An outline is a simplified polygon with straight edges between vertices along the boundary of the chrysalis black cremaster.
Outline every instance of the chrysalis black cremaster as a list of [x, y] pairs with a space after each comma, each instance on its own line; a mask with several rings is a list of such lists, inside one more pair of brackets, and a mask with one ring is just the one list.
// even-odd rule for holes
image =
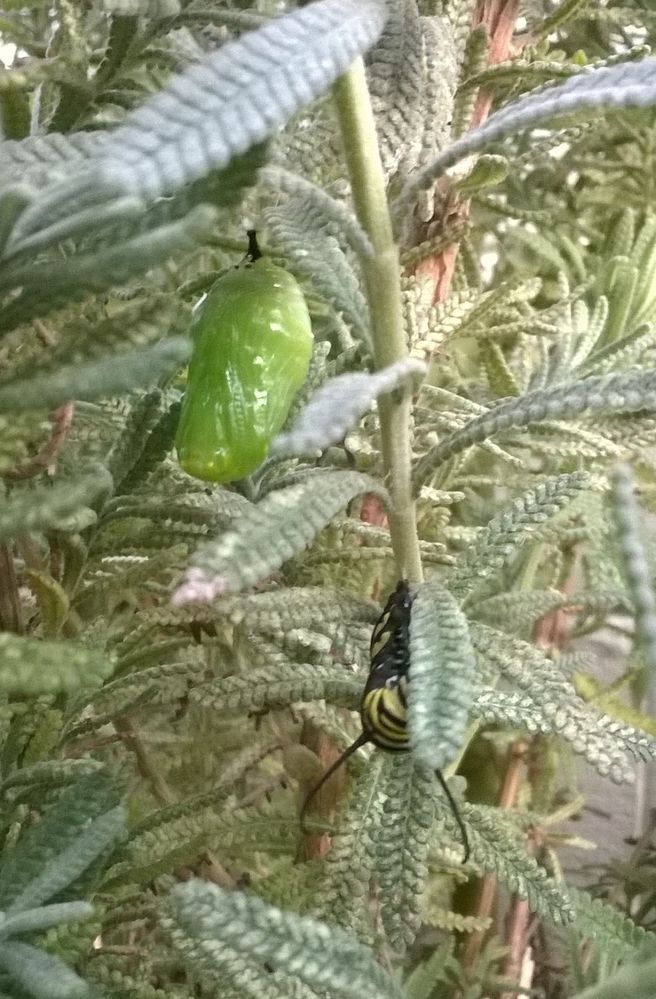
[[[374, 626], [370, 646], [370, 672], [361, 698], [360, 713], [363, 731], [356, 741], [332, 764], [308, 795], [302, 808], [301, 817], [302, 822], [310, 803], [320, 788], [337, 769], [361, 746], [369, 742], [384, 750], [394, 752], [410, 750], [407, 722], [407, 694], [410, 664], [409, 632], [413, 597], [407, 580], [400, 580], [390, 596], [380, 617]], [[446, 796], [458, 824], [464, 848], [463, 864], [468, 859], [470, 850], [467, 833], [454, 800], [440, 770], [434, 772]]]

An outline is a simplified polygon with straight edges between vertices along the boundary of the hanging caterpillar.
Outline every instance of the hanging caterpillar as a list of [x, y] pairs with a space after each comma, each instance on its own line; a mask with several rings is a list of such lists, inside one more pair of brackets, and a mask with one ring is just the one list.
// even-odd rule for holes
[[[389, 598], [382, 613], [373, 629], [370, 646], [370, 672], [361, 698], [360, 711], [363, 732], [325, 772], [306, 797], [301, 812], [302, 825], [309, 806], [318, 791], [329, 778], [357, 749], [368, 742], [390, 752], [406, 751], [410, 749], [409, 735], [407, 725], [407, 694], [410, 672], [409, 628], [413, 597], [408, 582], [401, 580]], [[463, 864], [468, 860], [470, 850], [467, 832], [454, 799], [441, 772], [438, 768], [435, 773], [458, 824], [464, 849]]]

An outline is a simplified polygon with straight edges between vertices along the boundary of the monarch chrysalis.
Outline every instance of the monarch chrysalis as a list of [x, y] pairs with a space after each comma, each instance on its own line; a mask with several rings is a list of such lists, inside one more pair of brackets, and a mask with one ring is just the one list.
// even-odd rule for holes
[[200, 479], [221, 483], [243, 478], [260, 465], [266, 456], [272, 438], [282, 429], [294, 398], [307, 375], [313, 342], [310, 319], [302, 291], [292, 275], [260, 255], [254, 231], [250, 231], [247, 258], [215, 282], [192, 327], [194, 345], [176, 440], [178, 459], [183, 470]]
[[[382, 613], [373, 629], [370, 647], [370, 670], [360, 703], [362, 733], [326, 771], [308, 794], [302, 807], [301, 818], [303, 823], [309, 804], [320, 788], [337, 769], [361, 746], [368, 742], [391, 752], [410, 750], [407, 722], [407, 689], [410, 677], [409, 627], [413, 597], [407, 580], [401, 580], [389, 598]], [[467, 861], [470, 851], [467, 833], [452, 795], [439, 768], [435, 774], [444, 792], [458, 824], [464, 848], [463, 864]]]

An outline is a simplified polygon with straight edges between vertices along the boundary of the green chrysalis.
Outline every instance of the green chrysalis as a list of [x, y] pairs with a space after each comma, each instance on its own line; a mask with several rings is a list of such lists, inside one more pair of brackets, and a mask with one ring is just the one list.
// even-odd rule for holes
[[249, 249], [246, 260], [215, 282], [192, 327], [194, 345], [176, 440], [179, 464], [187, 473], [201, 479], [219, 483], [241, 479], [259, 466], [266, 456], [272, 438], [282, 429], [294, 398], [307, 375], [313, 340], [309, 315], [301, 289], [292, 275], [260, 255], [254, 232], [249, 232]]

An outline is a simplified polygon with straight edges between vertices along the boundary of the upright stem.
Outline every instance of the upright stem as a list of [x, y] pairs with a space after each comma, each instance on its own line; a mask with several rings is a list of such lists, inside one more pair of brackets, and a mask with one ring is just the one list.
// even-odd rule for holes
[[[382, 368], [407, 356], [402, 312], [399, 253], [393, 235], [372, 109], [362, 60], [358, 58], [347, 72], [336, 81], [333, 92], [356, 214], [372, 245], [373, 253], [359, 258], [363, 271], [370, 314], [375, 365]], [[381, 397], [378, 404], [386, 484], [392, 500], [389, 518], [390, 533], [399, 575], [418, 583], [423, 579], [412, 491], [410, 430], [411, 396], [406, 393]]]
[[0, 630], [19, 634], [23, 634], [23, 623], [21, 606], [12, 550], [9, 545], [3, 543], [0, 547]]

